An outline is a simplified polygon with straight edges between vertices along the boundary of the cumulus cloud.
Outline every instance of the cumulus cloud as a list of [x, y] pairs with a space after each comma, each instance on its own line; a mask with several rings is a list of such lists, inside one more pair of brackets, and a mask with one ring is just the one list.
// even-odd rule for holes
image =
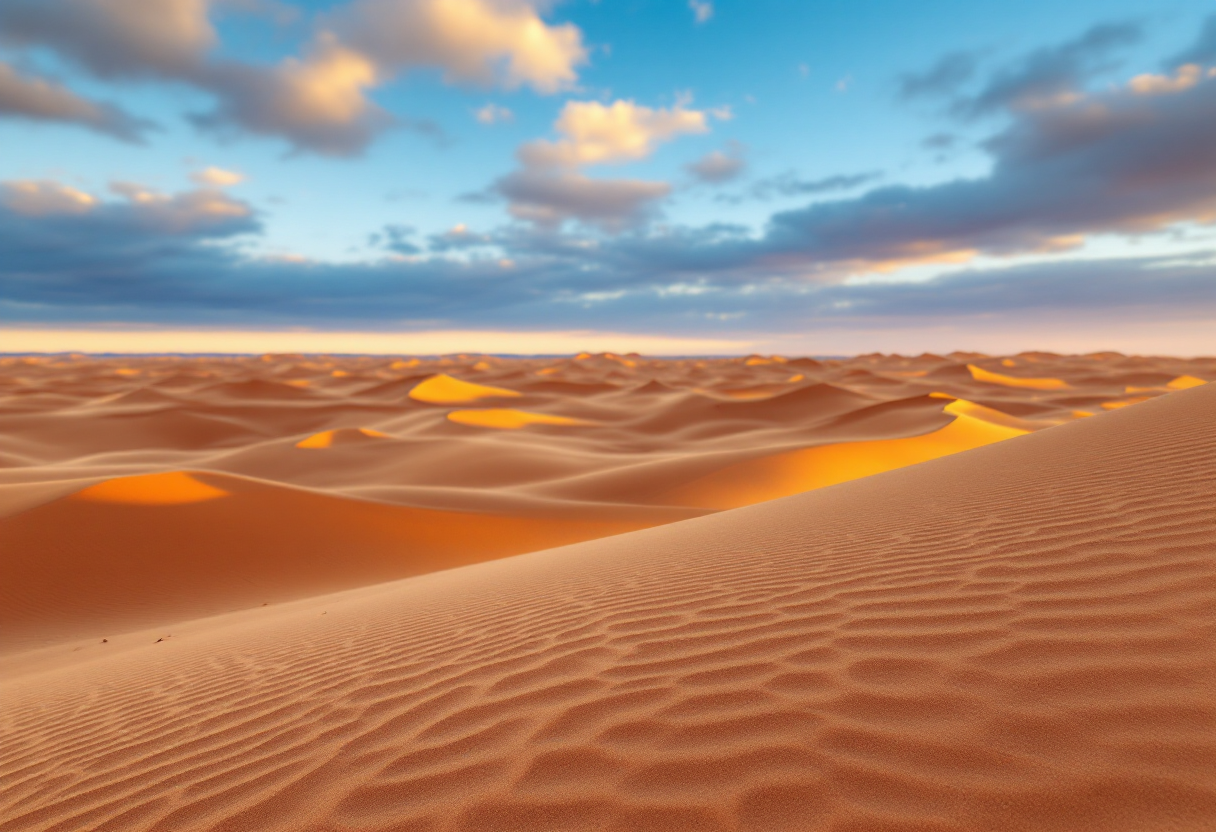
[[743, 173], [747, 165], [743, 147], [737, 143], [729, 145], [725, 150], [714, 150], [684, 168], [695, 179], [703, 183], [712, 184], [721, 184], [735, 179]]
[[588, 59], [580, 31], [573, 24], [547, 25], [540, 17], [536, 3], [525, 0], [360, 0], [336, 14], [333, 27], [343, 41], [386, 69], [396, 70], [423, 67], [439, 67], [451, 81], [489, 85], [497, 83], [509, 88], [527, 85], [542, 93], [552, 93], [571, 87], [577, 79], [577, 67]]
[[146, 132], [153, 127], [152, 122], [135, 117], [116, 105], [89, 100], [74, 93], [63, 85], [44, 79], [20, 75], [11, 65], [0, 61], [0, 116], [47, 122], [74, 124], [130, 143], [142, 143]]
[[714, 11], [713, 3], [708, 0], [689, 0], [689, 8], [693, 11], [695, 22], [699, 24], [707, 23], [713, 17]]
[[554, 126], [563, 137], [556, 141], [539, 140], [525, 144], [518, 153], [524, 164], [531, 167], [572, 167], [597, 164], [630, 162], [648, 157], [660, 143], [669, 141], [681, 134], [693, 134], [709, 132], [708, 113], [678, 104], [670, 109], [643, 107], [630, 100], [618, 100], [608, 105], [592, 101], [571, 101], [565, 105]]
[[555, 230], [569, 218], [615, 232], [638, 224], [653, 213], [654, 203], [671, 193], [669, 183], [631, 179], [599, 179], [586, 176], [581, 167], [625, 163], [648, 158], [658, 146], [682, 134], [708, 133], [712, 111], [691, 110], [683, 101], [670, 108], [648, 108], [627, 99], [606, 104], [592, 101], [568, 101], [554, 125], [561, 137], [556, 140], [538, 140], [522, 144], [517, 153], [522, 168], [499, 179], [490, 190], [508, 201], [512, 217]]
[[229, 133], [249, 133], [286, 138], [296, 149], [338, 156], [359, 154], [380, 132], [397, 125], [435, 136], [441, 133], [432, 122], [394, 117], [371, 100], [370, 93], [402, 72], [431, 67], [440, 69], [449, 82], [517, 88], [524, 85], [544, 94], [571, 88], [587, 55], [579, 29], [571, 24], [548, 25], [541, 17], [537, 0], [357, 0], [326, 15], [301, 55], [267, 66], [211, 57], [217, 35], [208, 15], [208, 0], [63, 0], [53, 4], [35, 0], [8, 0], [0, 6], [0, 37], [11, 46], [49, 46], [102, 78], [156, 78], [185, 82], [213, 94], [216, 107], [193, 118], [199, 127]]

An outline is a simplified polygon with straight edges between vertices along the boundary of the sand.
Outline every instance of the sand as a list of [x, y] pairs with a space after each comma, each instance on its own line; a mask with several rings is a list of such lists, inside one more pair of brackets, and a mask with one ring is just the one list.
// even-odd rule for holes
[[[398, 581], [5, 658], [0, 766], [0, 830], [883, 830], [1209, 830], [1216, 815], [1216, 519], [1216, 386], [1208, 385], [931, 461], [771, 502], [608, 538]], [[197, 475], [212, 488], [237, 486]], [[178, 505], [221, 506], [223, 498]]]
[[710, 360], [660, 360], [608, 354], [549, 359], [506, 359], [473, 355], [426, 359], [296, 356], [232, 358], [0, 357], [0, 608], [0, 655], [289, 601], [660, 525], [803, 492], [1001, 441], [1166, 395], [1216, 379], [1216, 360], [1034, 354], [1015, 356], [872, 356], [826, 361], [765, 356]]

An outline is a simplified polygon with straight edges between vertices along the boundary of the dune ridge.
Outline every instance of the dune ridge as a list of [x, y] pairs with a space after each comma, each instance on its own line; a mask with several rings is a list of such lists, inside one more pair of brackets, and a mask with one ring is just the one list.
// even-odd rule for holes
[[66, 654], [59, 666], [3, 675], [0, 830], [311, 830], [512, 832], [516, 830], [829, 830], [833, 832], [1072, 832], [1204, 832], [1216, 813], [1216, 515], [1207, 509], [1216, 501], [1216, 387], [1208, 385], [976, 449], [776, 501], [610, 538], [184, 625], [167, 638], [151, 632]]
[[[734, 359], [656, 359], [608, 354], [526, 360], [470, 355], [407, 359], [315, 356], [203, 357], [0, 357], [0, 652], [32, 650], [93, 633], [99, 637], [384, 581], [671, 522], [827, 486], [1074, 421], [1194, 387], [1216, 376], [1216, 360], [1031, 353], [1000, 358], [958, 353], [950, 356], [862, 356], [834, 361], [756, 355]], [[1021, 387], [978, 381], [975, 369], [1028, 382]], [[1039, 389], [1044, 378], [1066, 382]]]

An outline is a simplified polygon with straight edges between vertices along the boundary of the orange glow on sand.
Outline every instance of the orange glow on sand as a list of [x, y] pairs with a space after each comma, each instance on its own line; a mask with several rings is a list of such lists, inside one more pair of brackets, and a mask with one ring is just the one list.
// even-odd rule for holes
[[171, 471], [163, 473], [115, 478], [88, 487], [73, 495], [75, 499], [97, 502], [143, 505], [165, 505], [194, 503], [212, 500], [228, 496], [228, 492], [200, 481], [190, 474], [182, 471]]
[[512, 398], [522, 396], [519, 392], [503, 388], [466, 382], [445, 374], [437, 374], [415, 386], [409, 393], [410, 399], [431, 404], [463, 404], [490, 398]]
[[1069, 389], [1070, 385], [1062, 379], [1056, 378], [1020, 378], [985, 370], [972, 364], [966, 366], [976, 381], [1017, 388], [1039, 390], [1060, 390]]
[[576, 426], [592, 424], [583, 420], [511, 409], [478, 409], [476, 410], [459, 410], [449, 413], [447, 417], [450, 421], [470, 426], [506, 430], [516, 430], [532, 425]]

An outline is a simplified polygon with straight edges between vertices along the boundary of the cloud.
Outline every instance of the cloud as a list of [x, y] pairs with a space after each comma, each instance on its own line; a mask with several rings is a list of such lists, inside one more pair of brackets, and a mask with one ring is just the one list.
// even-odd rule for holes
[[53, 4], [35, 0], [8, 0], [0, 5], [0, 39], [13, 46], [48, 46], [104, 79], [160, 79], [187, 83], [215, 96], [214, 109], [191, 117], [198, 127], [231, 135], [243, 133], [283, 137], [297, 150], [337, 156], [357, 155], [382, 131], [399, 126], [442, 139], [442, 131], [432, 122], [393, 116], [370, 99], [371, 92], [402, 73], [422, 68], [439, 68], [449, 82], [513, 88], [526, 86], [545, 94], [570, 88], [577, 80], [577, 68], [588, 59], [579, 29], [571, 24], [546, 25], [534, 0], [359, 0], [324, 15], [301, 55], [267, 66], [211, 57], [217, 38], [206, 0], [162, 0], [150, 4], [133, 0], [63, 0]]
[[709, 184], [721, 184], [735, 179], [742, 174], [747, 165], [742, 146], [734, 142], [724, 151], [718, 150], [712, 151], [691, 164], [685, 166], [685, 170], [698, 181]]
[[1143, 37], [1143, 28], [1140, 24], [1125, 22], [1094, 26], [1079, 37], [1059, 45], [1036, 50], [996, 72], [976, 94], [958, 98], [952, 105], [953, 112], [964, 117], [974, 117], [1005, 109], [1031, 109], [1069, 102], [1080, 96], [1084, 82], [1093, 75], [1118, 65], [1112, 56], [1119, 50], [1137, 44]]
[[703, 24], [708, 22], [713, 17], [714, 9], [713, 3], [706, 0], [689, 0], [689, 8], [693, 11], [696, 24]]
[[388, 70], [404, 70], [421, 67], [439, 67], [449, 81], [487, 85], [496, 83], [509, 88], [527, 85], [541, 93], [553, 93], [572, 87], [578, 78], [576, 68], [587, 61], [588, 54], [579, 29], [571, 24], [547, 25], [538, 14], [538, 3], [525, 0], [360, 0], [334, 14], [333, 29], [344, 42]]
[[421, 253], [423, 249], [410, 240], [418, 233], [414, 227], [401, 224], [390, 224], [385, 226], [381, 232], [374, 233], [369, 237], [368, 244], [376, 248], [383, 248], [402, 256], [413, 256]]
[[1133, 77], [1128, 85], [1130, 90], [1141, 95], [1156, 95], [1177, 93], [1194, 86], [1206, 77], [1216, 77], [1216, 68], [1206, 69], [1197, 64], [1186, 64], [1177, 68], [1172, 75], [1144, 74]]
[[20, 118], [37, 121], [73, 124], [131, 143], [143, 143], [145, 133], [154, 127], [152, 122], [135, 117], [116, 105], [92, 101], [77, 95], [64, 86], [45, 79], [22, 76], [10, 65], [0, 61], [0, 116]]
[[799, 177], [795, 171], [789, 171], [757, 180], [743, 193], [718, 195], [717, 201], [733, 204], [739, 204], [748, 200], [768, 201], [779, 198], [794, 198], [854, 189], [873, 182], [883, 176], [882, 171], [874, 171], [851, 174], [840, 174], [809, 180]]
[[681, 134], [706, 133], [709, 129], [707, 112], [687, 108], [680, 104], [668, 109], [641, 106], [630, 100], [618, 100], [609, 105], [591, 101], [570, 101], [564, 107], [555, 125], [562, 138], [556, 141], [538, 140], [520, 147], [519, 155], [524, 164], [531, 167], [574, 167], [585, 165], [636, 161], [650, 156], [658, 144], [671, 140]]
[[74, 188], [50, 181], [13, 181], [0, 184], [0, 200], [7, 209], [17, 214], [27, 217], [39, 217], [68, 214], [83, 214], [89, 212], [98, 204], [98, 200], [89, 194]]
[[824, 263], [852, 263], [858, 269], [893, 268], [912, 263], [965, 258], [977, 253], [1006, 255], [1058, 250], [1079, 245], [1089, 234], [1139, 234], [1160, 230], [1181, 222], [1216, 222], [1216, 146], [1210, 139], [1216, 129], [1216, 80], [1205, 75], [1193, 85], [1145, 96], [1132, 85], [1051, 106], [1021, 111], [1010, 126], [985, 143], [994, 160], [991, 174], [979, 179], [962, 179], [926, 187], [894, 186], [875, 190], [855, 199], [818, 204], [774, 215], [762, 246], [770, 255]]
[[898, 84], [898, 92], [900, 97], [906, 100], [930, 97], [943, 97], [952, 96], [976, 74], [980, 58], [979, 54], [974, 52], [954, 52], [942, 56], [932, 65], [924, 70], [905, 74], [900, 77]]
[[493, 103], [489, 103], [475, 111], [474, 115], [477, 121], [482, 124], [487, 125], [513, 121], [515, 116], [510, 109]]
[[128, 0], [6, 0], [0, 7], [0, 39], [15, 45], [48, 45], [105, 78], [161, 76], [175, 78], [187, 77], [196, 70], [204, 54], [216, 44], [216, 33], [208, 18], [208, 0], [160, 0], [150, 3]]
[[567, 101], [554, 125], [561, 138], [554, 141], [538, 140], [522, 144], [517, 153], [522, 168], [499, 179], [489, 190], [508, 200], [511, 217], [550, 229], [558, 228], [570, 218], [614, 233], [636, 225], [654, 214], [653, 203], [672, 192], [669, 183], [631, 179], [594, 179], [581, 172], [581, 167], [625, 163], [648, 158], [660, 144], [684, 134], [708, 133], [712, 112], [691, 109], [681, 102], [670, 108], [649, 108], [628, 100], [619, 100], [607, 105], [599, 102]]
[[191, 174], [191, 179], [198, 185], [213, 187], [230, 187], [245, 181], [246, 177], [240, 173], [212, 166]]
[[271, 69], [235, 63], [210, 65], [203, 79], [204, 85], [218, 94], [215, 110], [191, 117], [200, 128], [231, 134], [236, 129], [263, 135], [284, 137], [298, 149], [336, 156], [358, 155], [377, 134], [397, 123], [396, 118], [368, 99], [365, 93], [379, 81], [377, 68], [361, 53], [348, 49], [331, 37], [322, 37], [302, 59], [289, 58]]
[[[1216, 321], [1216, 252], [1196, 252], [1192, 257], [1120, 259], [1036, 264], [952, 273], [926, 282], [822, 285], [795, 279], [774, 280], [753, 252], [734, 262], [742, 276], [718, 280], [711, 269], [725, 251], [746, 241], [740, 230], [726, 227], [684, 233], [668, 249], [628, 237], [600, 247], [583, 238], [514, 232], [483, 236], [462, 228], [448, 231], [460, 257], [422, 256], [408, 226], [388, 226], [371, 241], [399, 255], [379, 262], [336, 264], [244, 256], [231, 242], [259, 228], [249, 208], [213, 214], [188, 210], [190, 194], [145, 196], [139, 186], [127, 187], [118, 199], [79, 198], [52, 182], [25, 189], [8, 182], [0, 200], [0, 312], [6, 322], [133, 322], [241, 327], [308, 326], [351, 329], [551, 327], [555, 319], [570, 327], [682, 333], [761, 333], [766, 338], [788, 333], [951, 328], [969, 338], [1001, 326], [1014, 330], [1052, 321], [1100, 341], [1110, 336], [1111, 322]], [[63, 197], [65, 203], [36, 214], [16, 210], [10, 195], [20, 192]], [[471, 252], [489, 236], [494, 248], [507, 248], [514, 266], [504, 269], [500, 252], [481, 257]], [[150, 221], [151, 214], [186, 210], [191, 222]]]
[[559, 228], [567, 219], [573, 219], [611, 231], [619, 231], [626, 227], [638, 224], [646, 218], [653, 202], [667, 196], [672, 191], [668, 183], [628, 179], [592, 179], [579, 172], [563, 171], [557, 172], [525, 168], [499, 179], [494, 189], [509, 201], [509, 213], [515, 218], [549, 228]]

